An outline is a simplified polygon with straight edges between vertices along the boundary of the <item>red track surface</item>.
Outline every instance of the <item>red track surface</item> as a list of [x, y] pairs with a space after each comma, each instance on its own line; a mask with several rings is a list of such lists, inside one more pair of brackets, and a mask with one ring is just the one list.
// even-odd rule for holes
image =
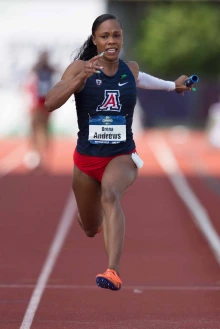
[[[136, 140], [139, 153], [145, 162], [137, 180], [124, 197], [122, 202], [126, 217], [126, 236], [121, 265], [121, 274], [123, 285], [121, 292], [106, 291], [95, 286], [95, 276], [106, 269], [106, 261], [101, 234], [93, 239], [86, 238], [75, 220], [70, 229], [55, 263], [31, 324], [24, 328], [43, 329], [126, 329], [220, 329], [220, 273], [218, 263], [206, 239], [194, 223], [187, 207], [179, 197], [155, 157], [154, 150], [150, 149], [147, 140], [153, 140], [159, 133], [171, 148], [190, 186], [210, 216], [216, 232], [220, 235], [220, 196], [219, 192], [220, 180], [220, 151], [211, 149], [202, 133], [178, 134], [168, 131], [160, 132], [154, 131], [145, 133]], [[52, 149], [50, 173], [42, 175], [28, 173], [22, 164], [6, 175], [1, 177], [1, 160], [16, 147], [25, 144], [23, 140], [7, 140], [1, 142], [0, 155], [0, 329], [19, 329], [38, 279], [46, 259], [71, 188], [72, 161], [73, 141], [64, 139], [54, 141]]]

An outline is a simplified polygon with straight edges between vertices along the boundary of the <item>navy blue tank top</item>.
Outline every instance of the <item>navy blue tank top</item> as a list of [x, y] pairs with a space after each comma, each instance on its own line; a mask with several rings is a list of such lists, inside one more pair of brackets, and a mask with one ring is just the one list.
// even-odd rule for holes
[[[133, 75], [127, 64], [120, 60], [119, 61], [118, 70], [114, 76], [107, 76], [105, 73], [95, 74], [88, 78], [83, 89], [78, 93], [75, 94], [75, 99], [79, 130], [77, 144], [77, 151], [84, 155], [89, 155], [93, 156], [104, 157], [128, 153], [135, 149], [135, 144], [133, 139], [132, 126], [134, 108], [136, 103], [136, 83]], [[88, 136], [91, 135], [90, 129], [92, 120], [101, 116], [101, 121], [108, 123], [116, 121], [120, 125], [121, 119], [124, 120], [124, 131], [126, 131], [126, 138], [120, 142], [101, 143], [103, 142], [91, 143]], [[115, 135], [120, 140], [122, 134], [111, 134], [111, 128], [106, 128], [102, 126], [102, 130], [106, 130], [100, 135], [104, 138], [114, 138]], [[101, 136], [97, 133], [92, 133], [97, 136]]]

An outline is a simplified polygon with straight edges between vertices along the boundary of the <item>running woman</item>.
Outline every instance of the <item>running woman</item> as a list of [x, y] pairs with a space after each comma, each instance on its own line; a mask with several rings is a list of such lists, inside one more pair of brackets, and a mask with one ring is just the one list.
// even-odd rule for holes
[[109, 14], [103, 14], [94, 21], [92, 28], [92, 33], [79, 51], [73, 63], [68, 66], [59, 82], [47, 94], [45, 105], [49, 112], [61, 107], [73, 93], [75, 98], [79, 129], [77, 144], [74, 154], [73, 188], [79, 212], [78, 217], [79, 224], [88, 237], [93, 237], [102, 230], [104, 237], [105, 247], [108, 259], [107, 271], [96, 276], [96, 282], [99, 287], [115, 290], [120, 290], [122, 283], [120, 276], [120, 260], [123, 246], [125, 229], [125, 219], [120, 202], [122, 197], [137, 177], [138, 169], [144, 164], [137, 153], [132, 131], [132, 124], [133, 114], [136, 102], [136, 87], [152, 89], [175, 90], [182, 93], [186, 90], [191, 90], [183, 84], [187, 76], [182, 76], [174, 82], [161, 80], [139, 71], [139, 65], [135, 62], [124, 63], [119, 57], [123, 42], [123, 28], [118, 18]]

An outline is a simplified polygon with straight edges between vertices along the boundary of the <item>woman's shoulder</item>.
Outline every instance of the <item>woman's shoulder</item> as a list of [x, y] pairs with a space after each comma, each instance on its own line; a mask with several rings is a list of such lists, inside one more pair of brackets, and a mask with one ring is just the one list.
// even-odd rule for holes
[[67, 69], [71, 69], [69, 70], [77, 68], [81, 68], [85, 65], [85, 61], [77, 59], [78, 60], [75, 60], [70, 64], [69, 65], [67, 68]]
[[135, 78], [136, 79], [137, 79], [139, 72], [139, 66], [137, 62], [133, 61], [127, 61], [125, 62], [133, 74]]
[[135, 67], [139, 68], [139, 66], [137, 62], [135, 61], [126, 61], [125, 63], [129, 66]]
[[71, 77], [71, 78], [77, 75], [78, 74], [79, 74], [85, 63], [83, 60], [75, 60], [70, 64], [69, 65], [64, 72], [62, 79], [68, 78]]
[[84, 66], [85, 65], [85, 61], [77, 59], [78, 60], [75, 60], [67, 67], [71, 68], [75, 68], [79, 67], [80, 68]]

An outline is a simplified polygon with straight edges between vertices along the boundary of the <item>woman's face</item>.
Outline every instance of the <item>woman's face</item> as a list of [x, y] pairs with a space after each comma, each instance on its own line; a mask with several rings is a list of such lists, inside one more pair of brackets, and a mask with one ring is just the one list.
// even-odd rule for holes
[[95, 34], [93, 37], [93, 41], [94, 43], [97, 47], [98, 54], [104, 52], [104, 56], [102, 56], [110, 61], [113, 61], [117, 59], [119, 55], [122, 46], [123, 40], [123, 31], [118, 21], [113, 19], [111, 19], [102, 23], [95, 32]]

